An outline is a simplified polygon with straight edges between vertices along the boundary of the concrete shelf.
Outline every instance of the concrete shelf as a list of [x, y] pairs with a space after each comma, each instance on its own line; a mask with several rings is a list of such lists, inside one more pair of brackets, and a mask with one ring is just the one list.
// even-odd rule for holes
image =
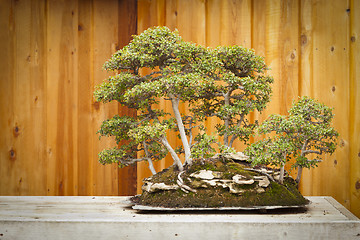
[[133, 210], [129, 205], [128, 197], [88, 197], [16, 196], [0, 196], [0, 240], [13, 239], [103, 239], [144, 239], [148, 240], [155, 239], [204, 239], [208, 240], [217, 239], [360, 239], [360, 220], [331, 197], [307, 197], [311, 202], [306, 211], [298, 212], [270, 211], [266, 213], [262, 213], [251, 211], [223, 211], [169, 212], [141, 212]]

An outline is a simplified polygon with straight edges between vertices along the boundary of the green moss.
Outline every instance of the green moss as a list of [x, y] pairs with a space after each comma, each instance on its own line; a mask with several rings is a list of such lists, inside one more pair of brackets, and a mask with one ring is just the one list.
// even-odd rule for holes
[[179, 172], [177, 170], [174, 166], [170, 166], [170, 167], [165, 169], [160, 172], [159, 172], [151, 177], [151, 181], [155, 183], [159, 183], [162, 182], [166, 184], [176, 184], [176, 182], [177, 176]]
[[[262, 206], [268, 206], [281, 205], [285, 206], [302, 205], [306, 204], [307, 200], [301, 195], [296, 186], [295, 181], [291, 178], [285, 178], [284, 185], [272, 181], [262, 194], [257, 192], [257, 183], [246, 185], [237, 185], [238, 188], [246, 191], [240, 194], [230, 193], [228, 188], [216, 187], [212, 187], [202, 188], [200, 182], [193, 181], [189, 182], [187, 179], [190, 174], [203, 169], [208, 170], [223, 172], [223, 177], [227, 179], [231, 179], [233, 175], [240, 174], [247, 177], [252, 177], [259, 174], [243, 169], [247, 167], [238, 163], [232, 163], [224, 164], [219, 161], [210, 160], [208, 161], [196, 162], [184, 173], [183, 178], [186, 184], [196, 189], [197, 193], [186, 193], [181, 190], [161, 191], [154, 193], [144, 192], [140, 197], [140, 204], [144, 205], [168, 207], [174, 208], [179, 207], [239, 207]], [[153, 182], [164, 182], [168, 184], [172, 184], [176, 183], [178, 173], [174, 167], [171, 167], [153, 176]]]
[[218, 169], [215, 164], [210, 160], [206, 160], [208, 161], [196, 161], [188, 168], [186, 172], [190, 174], [196, 172], [200, 170], [206, 170], [217, 171]]

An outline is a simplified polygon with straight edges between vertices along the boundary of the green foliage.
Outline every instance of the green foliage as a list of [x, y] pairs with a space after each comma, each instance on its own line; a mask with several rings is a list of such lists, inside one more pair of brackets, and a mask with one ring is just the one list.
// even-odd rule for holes
[[[258, 127], [258, 121], [250, 122], [247, 116], [254, 111], [261, 112], [270, 100], [273, 78], [264, 74], [267, 68], [262, 57], [255, 55], [254, 51], [238, 46], [222, 46], [212, 49], [183, 41], [177, 31], [172, 32], [166, 27], [153, 27], [134, 37], [129, 44], [117, 52], [104, 64], [104, 69], [116, 72], [98, 86], [94, 94], [97, 101], [106, 102], [115, 101], [137, 112], [137, 117], [123, 116], [115, 116], [103, 122], [99, 131], [100, 136], [112, 136], [120, 147], [102, 151], [99, 155], [102, 164], [117, 163], [121, 167], [141, 161], [150, 161], [162, 159], [170, 153], [178, 169], [183, 167], [178, 155], [185, 153], [185, 162], [190, 165], [193, 159], [209, 158], [214, 155], [216, 143], [221, 154], [234, 152], [232, 146], [235, 139], [247, 142], [257, 127], [257, 133], [267, 135], [264, 139], [253, 144], [246, 149], [246, 154], [250, 156], [253, 165], [262, 164], [270, 164], [282, 167], [292, 158], [296, 160], [292, 168], [308, 168], [316, 166], [324, 153], [332, 154], [335, 150], [338, 133], [330, 125], [333, 117], [332, 109], [305, 96], [295, 103], [287, 116], [272, 115]], [[206, 119], [212, 117], [220, 119], [221, 123], [216, 126], [216, 134], [224, 139], [222, 143], [217, 143], [214, 136], [208, 134], [203, 124]], [[167, 140], [168, 132], [174, 132], [183, 141], [181, 146], [171, 146]], [[172, 112], [156, 109], [161, 98], [171, 102]], [[187, 104], [190, 110], [187, 115], [180, 115], [179, 103]], [[198, 128], [195, 136], [193, 128]]]
[[280, 167], [290, 160], [290, 153], [295, 150], [294, 146], [291, 142], [287, 141], [286, 137], [282, 136], [275, 136], [277, 137], [263, 139], [264, 140], [253, 143], [250, 147], [246, 149], [246, 154], [251, 157], [252, 165], [265, 164], [271, 164]]
[[213, 156], [214, 155], [216, 151], [214, 147], [213, 146], [214, 143], [216, 143], [216, 140], [214, 136], [210, 136], [205, 133], [201, 134], [198, 134], [195, 138], [196, 143], [192, 146], [191, 151], [192, 157], [195, 159], [206, 159]]
[[258, 132], [261, 134], [275, 133], [275, 136], [266, 138], [253, 144], [246, 149], [245, 153], [250, 156], [253, 164], [271, 164], [280, 166], [286, 163], [290, 158], [294, 158], [295, 162], [292, 168], [308, 168], [316, 166], [321, 159], [322, 155], [326, 153], [332, 154], [336, 149], [338, 133], [335, 129], [331, 127], [331, 122], [334, 116], [332, 112], [332, 109], [308, 97], [302, 97], [298, 102], [293, 104], [288, 116], [272, 115], [258, 127]]
[[[174, 151], [167, 141], [167, 134], [171, 129], [181, 138], [183, 145], [179, 149], [178, 153], [185, 152], [185, 162], [190, 163], [192, 158], [206, 158], [214, 154], [214, 145], [218, 144], [222, 152], [230, 152], [233, 142], [236, 138], [247, 142], [257, 123], [250, 123], [247, 117], [253, 110], [262, 111], [270, 99], [272, 78], [263, 74], [266, 68], [263, 58], [256, 56], [253, 51], [239, 46], [221, 47], [212, 49], [183, 41], [177, 31], [172, 32], [166, 26], [150, 28], [139, 35], [135, 36], [129, 44], [117, 52], [104, 64], [104, 69], [112, 71], [119, 71], [99, 85], [94, 94], [97, 101], [108, 102], [115, 100], [121, 104], [138, 112], [136, 117], [122, 117], [116, 116], [111, 119], [104, 121], [99, 132], [103, 136], [114, 136], [117, 143], [123, 143], [121, 148], [101, 152], [99, 161], [106, 163], [116, 162], [123, 166], [141, 159], [161, 159], [168, 150], [175, 162], [179, 162]], [[206, 129], [201, 127], [204, 120], [210, 117], [218, 117], [223, 123], [217, 126], [217, 134], [224, 138], [223, 144], [216, 143], [215, 138], [206, 134]], [[156, 110], [156, 105], [161, 97], [172, 102], [174, 117], [161, 110]], [[179, 113], [179, 101], [190, 105], [190, 114], [181, 116]], [[137, 158], [137, 152], [145, 151], [144, 158]], [[193, 130], [197, 126], [199, 130], [198, 134], [193, 138]]]

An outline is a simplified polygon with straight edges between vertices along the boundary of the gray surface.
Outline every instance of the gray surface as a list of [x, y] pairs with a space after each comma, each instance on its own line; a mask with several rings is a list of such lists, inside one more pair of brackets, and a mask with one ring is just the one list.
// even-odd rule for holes
[[331, 197], [307, 197], [311, 201], [306, 212], [286, 212], [261, 214], [255, 211], [229, 211], [163, 212], [140, 212], [132, 209], [129, 204], [128, 197], [12, 197], [0, 196], [0, 240], [11, 239], [208, 239], [252, 239], [256, 238], [271, 239], [360, 239], [360, 221], [352, 214]]

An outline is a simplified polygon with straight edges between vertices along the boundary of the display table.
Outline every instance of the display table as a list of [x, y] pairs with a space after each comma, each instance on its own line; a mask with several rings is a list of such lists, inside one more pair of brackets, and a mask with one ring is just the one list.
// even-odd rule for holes
[[197, 239], [215, 240], [226, 239], [353, 239], [360, 240], [360, 220], [331, 197], [307, 197], [311, 202], [306, 211], [288, 212], [283, 210], [271, 211], [264, 213], [253, 211], [223, 211], [141, 212], [133, 210], [129, 204], [128, 197], [66, 197], [0, 196], [0, 240], [13, 239], [68, 239], [135, 239], [139, 240]]

